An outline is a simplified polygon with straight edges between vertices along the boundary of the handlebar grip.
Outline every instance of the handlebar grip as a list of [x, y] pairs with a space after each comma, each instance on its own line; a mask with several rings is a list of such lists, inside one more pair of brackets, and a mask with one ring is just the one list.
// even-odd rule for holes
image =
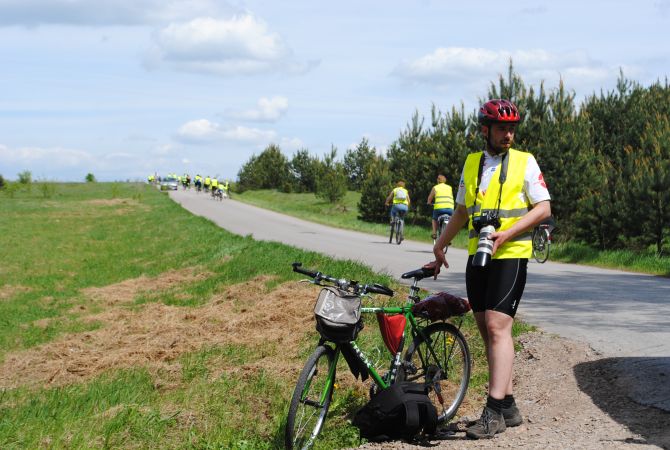
[[367, 291], [370, 292], [385, 295], [391, 297], [394, 295], [394, 291], [391, 289], [385, 286], [375, 283], [375, 284], [367, 286]]
[[301, 269], [302, 263], [300, 262], [294, 262], [293, 264], [292, 262], [293, 271], [299, 273], [306, 275], [312, 278], [316, 278], [318, 273], [319, 272], [315, 272], [305, 269]]

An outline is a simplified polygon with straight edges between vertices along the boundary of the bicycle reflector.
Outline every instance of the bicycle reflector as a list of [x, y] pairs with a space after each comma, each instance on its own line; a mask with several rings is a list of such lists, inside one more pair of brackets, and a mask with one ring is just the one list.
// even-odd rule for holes
[[400, 314], [392, 315], [388, 315], [381, 313], [377, 313], [377, 318], [379, 326], [385, 345], [394, 356], [397, 352], [402, 340], [402, 338], [406, 323], [406, 319], [404, 315]]

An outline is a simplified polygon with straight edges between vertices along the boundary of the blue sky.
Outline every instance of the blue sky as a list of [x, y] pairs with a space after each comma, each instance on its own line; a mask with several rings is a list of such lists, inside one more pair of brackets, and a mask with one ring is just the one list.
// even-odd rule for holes
[[81, 182], [90, 171], [100, 180], [145, 179], [149, 173], [186, 172], [234, 179], [243, 163], [271, 143], [277, 143], [289, 158], [301, 147], [320, 157], [334, 145], [341, 156], [364, 137], [382, 153], [398, 136], [416, 110], [428, 116], [432, 103], [444, 111], [463, 102], [467, 111], [473, 110], [500, 73], [505, 73], [510, 57], [526, 84], [555, 89], [560, 78], [579, 98], [614, 87], [621, 69], [627, 77], [646, 85], [670, 75], [670, 0], [518, 1], [505, 3], [497, 1], [341, 1], [95, 0], [0, 0], [0, 174], [12, 180], [22, 170], [30, 170], [36, 179]]

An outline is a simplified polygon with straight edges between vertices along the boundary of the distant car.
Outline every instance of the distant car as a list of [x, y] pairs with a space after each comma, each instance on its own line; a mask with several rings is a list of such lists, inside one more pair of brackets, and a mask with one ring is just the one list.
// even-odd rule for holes
[[178, 190], [178, 180], [175, 178], [170, 177], [162, 179], [162, 180], [160, 184], [160, 189], [163, 190]]

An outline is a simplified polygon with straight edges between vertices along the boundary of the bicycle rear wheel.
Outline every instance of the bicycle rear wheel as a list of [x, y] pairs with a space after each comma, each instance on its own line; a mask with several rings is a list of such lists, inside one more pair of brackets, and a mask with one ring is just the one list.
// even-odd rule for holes
[[438, 423], [445, 423], [454, 417], [465, 396], [469, 383], [471, 367], [471, 355], [466, 341], [463, 335], [454, 325], [444, 322], [438, 322], [430, 325], [417, 335], [405, 354], [401, 379], [426, 384], [429, 389], [429, 395], [438, 412]]
[[[445, 219], [447, 220], [441, 220], [439, 223], [438, 228], [438, 232], [437, 236], [439, 237], [442, 233], [446, 227], [448, 223], [449, 219]], [[443, 248], [445, 254], [446, 254], [448, 249], [448, 245]]]
[[396, 225], [396, 243], [399, 245], [402, 241], [404, 238], [404, 221], [402, 220], [397, 220]]
[[[289, 408], [285, 431], [285, 444], [287, 449], [310, 449], [323, 427], [331, 401], [335, 377], [334, 352], [329, 346], [318, 346], [307, 361], [298, 379]], [[330, 375], [332, 369], [332, 379]]]
[[544, 229], [534, 228], [532, 236], [532, 240], [533, 256], [538, 263], [543, 263], [547, 261], [549, 254], [549, 243], [547, 233]]

